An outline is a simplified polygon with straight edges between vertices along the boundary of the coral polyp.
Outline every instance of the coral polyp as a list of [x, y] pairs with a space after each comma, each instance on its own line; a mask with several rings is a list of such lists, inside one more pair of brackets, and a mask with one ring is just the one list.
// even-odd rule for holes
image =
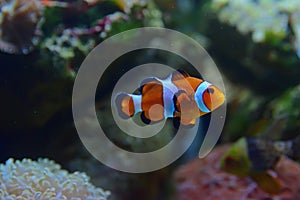
[[105, 191], [100, 188], [98, 188], [91, 184], [88, 176], [84, 173], [77, 172], [71, 173], [65, 170], [62, 170], [60, 166], [53, 161], [46, 159], [38, 159], [38, 161], [33, 161], [30, 159], [16, 160], [10, 159], [6, 161], [6, 163], [0, 165], [0, 199], [96, 199], [103, 200], [107, 199], [110, 194], [110, 191]]

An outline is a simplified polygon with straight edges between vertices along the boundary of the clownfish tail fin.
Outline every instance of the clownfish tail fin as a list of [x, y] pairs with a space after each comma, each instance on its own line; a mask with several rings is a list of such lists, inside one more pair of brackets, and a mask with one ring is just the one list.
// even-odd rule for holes
[[137, 101], [137, 97], [135, 97], [140, 95], [132, 95], [127, 93], [121, 92], [122, 93], [118, 93], [115, 99], [115, 103], [117, 111], [120, 117], [124, 119], [127, 119], [131, 117], [135, 114], [135, 104], [139, 103], [134, 101]]

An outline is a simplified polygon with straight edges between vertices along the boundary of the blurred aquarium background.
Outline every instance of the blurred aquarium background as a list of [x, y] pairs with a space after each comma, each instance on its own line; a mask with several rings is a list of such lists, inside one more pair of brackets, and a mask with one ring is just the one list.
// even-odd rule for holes
[[[270, 194], [264, 191], [250, 177], [238, 177], [220, 170], [221, 157], [232, 144], [241, 137], [265, 138], [276, 141], [291, 141], [299, 135], [300, 123], [300, 0], [285, 1], [281, 0], [56, 0], [0, 0], [0, 139], [0, 199], [109, 199], [113, 200], [142, 199], [194, 199], [205, 200], [222, 199], [226, 200], [255, 199], [300, 199], [300, 171], [299, 160], [280, 155], [279, 161], [268, 170], [283, 186], [277, 194]], [[72, 89], [77, 72], [85, 58], [92, 49], [107, 38], [126, 30], [148, 26], [153, 27], [163, 27], [182, 32], [192, 38], [204, 47], [215, 62], [223, 77], [226, 90], [227, 113], [225, 127], [215, 149], [205, 159], [198, 159], [198, 151], [210, 120], [209, 114], [202, 117], [196, 139], [186, 153], [179, 159], [168, 167], [150, 173], [132, 174], [118, 171], [105, 166], [97, 160], [86, 150], [77, 133], [72, 116]], [[156, 150], [168, 143], [176, 133], [176, 128], [169, 119], [161, 133], [149, 139], [137, 139], [124, 134], [116, 125], [111, 113], [110, 100], [113, 88], [120, 77], [135, 66], [151, 62], [159, 62], [175, 69], [182, 68], [192, 76], [201, 77], [190, 63], [169, 52], [158, 50], [147, 49], [134, 51], [120, 57], [106, 70], [99, 83], [95, 100], [100, 122], [108, 137], [118, 146], [133, 152], [144, 152]]]

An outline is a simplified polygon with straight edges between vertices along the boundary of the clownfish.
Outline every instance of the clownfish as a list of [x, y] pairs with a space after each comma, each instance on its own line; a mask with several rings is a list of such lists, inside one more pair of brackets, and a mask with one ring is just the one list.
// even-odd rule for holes
[[185, 125], [193, 125], [196, 123], [196, 119], [201, 116], [211, 112], [222, 105], [225, 101], [225, 95], [219, 88], [208, 82], [201, 79], [189, 76], [185, 71], [177, 70], [170, 75], [165, 79], [160, 79], [156, 77], [150, 77], [143, 80], [139, 88], [140, 94], [130, 94], [123, 92], [117, 93], [115, 100], [116, 110], [121, 118], [126, 119], [132, 117], [138, 113], [141, 113], [141, 118], [144, 123], [149, 124], [152, 122], [158, 122], [168, 118], [180, 118], [180, 124]]

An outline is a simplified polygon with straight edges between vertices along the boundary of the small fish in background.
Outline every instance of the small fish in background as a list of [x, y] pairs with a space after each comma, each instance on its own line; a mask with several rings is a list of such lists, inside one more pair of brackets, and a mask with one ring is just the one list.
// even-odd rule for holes
[[274, 141], [266, 139], [261, 138], [247, 137], [243, 137], [233, 144], [224, 155], [221, 160], [221, 169], [226, 172], [240, 177], [251, 177], [258, 185], [261, 189], [268, 193], [273, 194], [278, 194], [281, 190], [281, 185], [279, 181], [275, 177], [270, 174], [270, 170], [272, 170], [276, 165], [280, 157], [284, 155], [299, 162], [300, 158], [300, 135], [294, 139], [283, 141]]
[[152, 122], [158, 122], [168, 118], [179, 118], [182, 125], [193, 125], [196, 123], [196, 119], [201, 116], [211, 112], [221, 106], [225, 101], [225, 96], [220, 89], [210, 83], [201, 79], [189, 76], [187, 73], [181, 70], [177, 70], [165, 79], [160, 79], [156, 77], [150, 77], [143, 80], [139, 89], [140, 94], [130, 94], [122, 92], [117, 94], [115, 101], [116, 107], [120, 117], [127, 119], [141, 112], [141, 118], [144, 123], [149, 124]]

